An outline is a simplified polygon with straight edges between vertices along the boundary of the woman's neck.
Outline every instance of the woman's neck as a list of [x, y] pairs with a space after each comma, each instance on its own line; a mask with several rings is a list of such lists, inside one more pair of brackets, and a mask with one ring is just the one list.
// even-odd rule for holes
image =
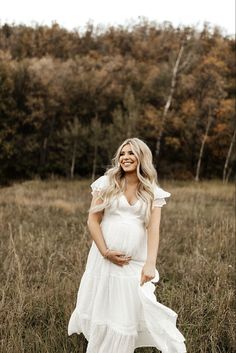
[[125, 175], [125, 179], [126, 185], [134, 185], [139, 183], [139, 181], [138, 177], [136, 173], [126, 173]]

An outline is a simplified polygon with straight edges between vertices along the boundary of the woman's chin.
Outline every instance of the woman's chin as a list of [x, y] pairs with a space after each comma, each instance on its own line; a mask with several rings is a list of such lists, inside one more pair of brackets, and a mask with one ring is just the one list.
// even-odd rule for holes
[[126, 173], [132, 173], [136, 172], [136, 169], [135, 168], [131, 168], [127, 167], [129, 168], [123, 168], [123, 171]]

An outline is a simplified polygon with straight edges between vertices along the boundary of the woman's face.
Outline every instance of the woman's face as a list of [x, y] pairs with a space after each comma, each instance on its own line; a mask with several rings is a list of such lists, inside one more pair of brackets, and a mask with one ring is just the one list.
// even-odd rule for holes
[[124, 172], [132, 172], [136, 171], [138, 163], [138, 161], [131, 148], [130, 144], [127, 144], [122, 148], [119, 159], [120, 164]]

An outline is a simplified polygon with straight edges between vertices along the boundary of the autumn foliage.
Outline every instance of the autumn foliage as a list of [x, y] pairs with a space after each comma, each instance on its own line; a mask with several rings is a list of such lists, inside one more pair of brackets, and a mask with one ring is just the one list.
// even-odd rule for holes
[[[232, 178], [236, 162], [234, 154], [235, 124], [235, 40], [225, 36], [216, 28], [212, 31], [206, 26], [200, 32], [194, 28], [175, 28], [169, 23], [158, 25], [142, 20], [138, 25], [127, 27], [94, 28], [92, 24], [88, 25], [84, 32], [66, 30], [55, 23], [51, 27], [41, 26], [36, 27], [1, 25], [0, 30], [0, 175], [1, 182], [18, 178], [46, 177], [53, 174], [72, 177], [102, 174], [108, 166], [118, 144], [127, 136], [138, 136], [147, 142], [155, 155], [158, 133], [162, 130], [160, 149], [155, 161], [161, 178], [194, 178], [198, 164], [200, 178], [223, 178]], [[176, 80], [170, 107], [163, 121], [163, 112], [170, 92], [173, 79], [173, 68], [182, 45], [183, 51], [176, 75]]]

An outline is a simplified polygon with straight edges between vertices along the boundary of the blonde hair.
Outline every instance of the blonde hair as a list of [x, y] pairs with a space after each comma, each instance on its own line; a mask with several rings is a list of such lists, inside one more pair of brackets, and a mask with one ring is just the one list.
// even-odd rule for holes
[[137, 191], [137, 197], [141, 198], [147, 205], [145, 217], [145, 222], [146, 226], [148, 225], [150, 218], [152, 206], [154, 198], [154, 185], [157, 184], [157, 174], [152, 161], [153, 160], [151, 151], [147, 145], [141, 140], [137, 138], [128, 138], [121, 144], [112, 160], [112, 167], [106, 171], [105, 175], [107, 175], [109, 179], [108, 186], [101, 191], [98, 195], [97, 198], [103, 201], [101, 204], [91, 207], [89, 211], [93, 213], [101, 211], [108, 207], [112, 198], [119, 195], [120, 193], [124, 192], [125, 186], [125, 173], [120, 165], [119, 161], [121, 152], [124, 146], [130, 144], [131, 149], [137, 159], [137, 176], [139, 180], [139, 183]]

